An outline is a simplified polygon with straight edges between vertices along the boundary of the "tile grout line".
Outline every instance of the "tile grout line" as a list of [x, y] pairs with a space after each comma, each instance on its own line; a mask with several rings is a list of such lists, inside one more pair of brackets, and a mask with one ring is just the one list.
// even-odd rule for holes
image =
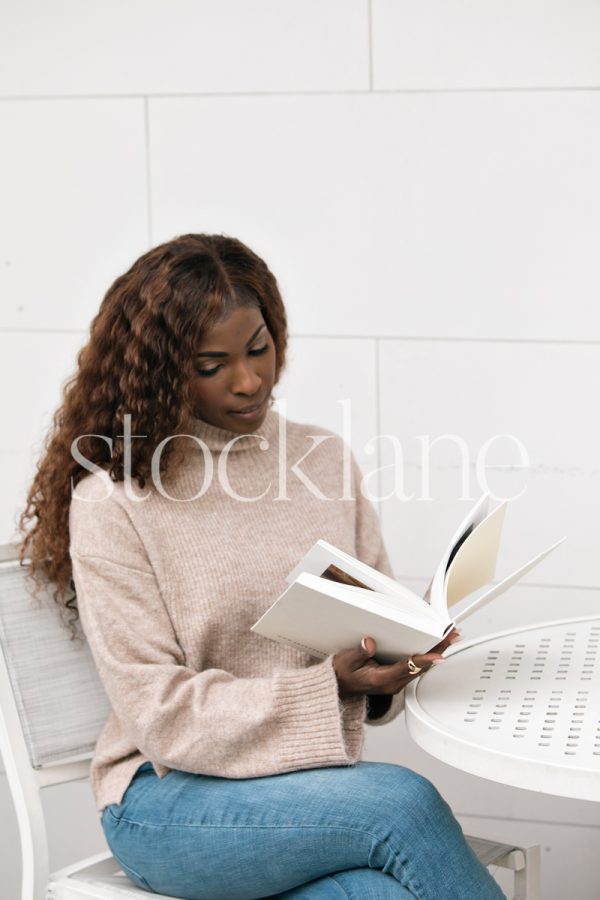
[[372, 28], [372, 0], [367, 0], [368, 8], [368, 47], [369, 69], [369, 91], [373, 92], [374, 85], [373, 72], [373, 51]]
[[267, 91], [206, 91], [172, 92], [142, 94], [138, 93], [92, 94], [60, 94], [10, 95], [0, 96], [0, 102], [79, 100], [127, 100], [148, 98], [153, 99], [187, 99], [212, 97], [229, 98], [260, 97], [327, 96], [362, 95], [447, 95], [459, 94], [550, 93], [596, 93], [600, 91], [600, 85], [592, 85], [564, 86], [546, 86], [500, 87], [494, 86], [478, 87], [428, 88], [360, 88], [309, 90]]
[[[518, 344], [536, 346], [552, 345], [577, 347], [582, 346], [600, 346], [600, 340], [584, 339], [551, 339], [469, 337], [455, 336], [450, 337], [361, 334], [325, 334], [303, 333], [290, 333], [290, 339], [333, 340], [348, 341], [361, 340], [376, 341], [379, 347], [380, 341], [391, 341], [411, 343], [430, 342], [451, 344], [458, 343], [487, 344]], [[0, 326], [0, 334], [86, 334], [88, 330], [87, 326], [80, 328], [45, 328]]]
[[312, 339], [359, 340], [365, 340], [419, 342], [456, 343], [460, 342], [477, 343], [504, 343], [511, 344], [516, 343], [530, 345], [562, 344], [569, 345], [600, 345], [600, 339], [573, 339], [545, 338], [506, 338], [451, 336], [447, 337], [437, 336], [424, 336], [379, 334], [326, 334], [304, 333], [298, 332], [290, 335], [294, 338]]
[[150, 144], [149, 96], [144, 96], [144, 123], [145, 145], [146, 179], [147, 224], [148, 240], [148, 246], [152, 248], [153, 242], [153, 215], [151, 185], [151, 167]]
[[90, 326], [83, 328], [22, 328], [0, 327], [0, 334], [14, 334], [18, 335], [35, 334], [52, 334], [57, 335], [66, 334], [78, 334], [84, 337], [88, 332]]
[[[380, 365], [379, 340], [376, 336], [374, 343], [375, 359], [375, 410], [377, 435], [381, 435], [381, 402], [380, 379]], [[382, 478], [381, 471], [382, 462], [381, 455], [381, 442], [378, 441], [377, 446], [376, 458], [378, 467], [377, 472], [377, 489], [378, 497], [381, 498], [381, 482]], [[382, 517], [383, 509], [383, 500], [378, 500], [379, 517], [382, 528], [383, 526]]]

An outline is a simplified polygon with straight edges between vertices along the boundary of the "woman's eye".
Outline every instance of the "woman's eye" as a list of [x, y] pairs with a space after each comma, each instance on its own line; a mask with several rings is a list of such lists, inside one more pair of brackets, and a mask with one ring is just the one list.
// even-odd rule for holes
[[[210, 377], [217, 373], [223, 366], [219, 365], [211, 369], [197, 369], [198, 375], [202, 377]], [[249, 355], [258, 356], [264, 354], [270, 348], [268, 343], [262, 347], [254, 349], [248, 351]]]

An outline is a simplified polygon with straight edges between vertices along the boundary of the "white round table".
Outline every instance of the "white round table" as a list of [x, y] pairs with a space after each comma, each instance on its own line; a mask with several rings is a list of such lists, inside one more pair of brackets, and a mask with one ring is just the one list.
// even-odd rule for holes
[[416, 743], [431, 755], [459, 769], [506, 785], [578, 799], [600, 800], [600, 616], [551, 622], [483, 637], [451, 647], [445, 662], [414, 682], [406, 689], [406, 715], [408, 731]]

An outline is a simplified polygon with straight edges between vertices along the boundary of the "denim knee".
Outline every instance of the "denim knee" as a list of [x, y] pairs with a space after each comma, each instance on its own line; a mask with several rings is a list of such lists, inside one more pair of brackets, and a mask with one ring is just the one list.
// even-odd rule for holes
[[382, 800], [382, 813], [387, 817], [393, 812], [397, 815], [399, 810], [410, 822], [438, 820], [451, 814], [450, 808], [437, 789], [427, 778], [409, 769], [400, 766], [389, 764], [385, 782], [386, 789], [384, 798], [377, 798]]
[[448, 810], [447, 804], [433, 783], [420, 774], [411, 771], [408, 780], [404, 779], [404, 801], [411, 806], [411, 810], [415, 815], [418, 811], [427, 818], [432, 818]]

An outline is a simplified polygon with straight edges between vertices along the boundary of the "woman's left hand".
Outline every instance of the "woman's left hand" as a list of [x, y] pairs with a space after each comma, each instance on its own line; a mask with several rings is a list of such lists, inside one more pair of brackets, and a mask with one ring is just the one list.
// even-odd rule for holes
[[333, 667], [337, 678], [339, 697], [343, 700], [354, 695], [393, 695], [404, 689], [416, 676], [443, 661], [442, 652], [459, 638], [459, 634], [454, 628], [448, 635], [426, 654], [416, 654], [392, 664], [380, 664], [373, 658], [376, 652], [376, 641], [368, 635], [363, 638], [360, 647], [339, 651], [333, 656]]
[[[454, 627], [444, 638], [429, 651], [424, 654], [414, 655], [410, 657], [413, 661], [420, 671], [414, 674], [408, 672], [400, 677], [399, 687], [394, 693], [404, 689], [409, 683], [422, 674], [434, 665], [438, 665], [444, 661], [442, 654], [448, 647], [461, 639], [459, 631]], [[364, 646], [370, 656], [374, 656], [376, 652], [376, 641], [371, 637], [364, 638]], [[378, 692], [371, 689], [370, 694], [375, 694]], [[373, 660], [372, 665], [380, 665]]]

